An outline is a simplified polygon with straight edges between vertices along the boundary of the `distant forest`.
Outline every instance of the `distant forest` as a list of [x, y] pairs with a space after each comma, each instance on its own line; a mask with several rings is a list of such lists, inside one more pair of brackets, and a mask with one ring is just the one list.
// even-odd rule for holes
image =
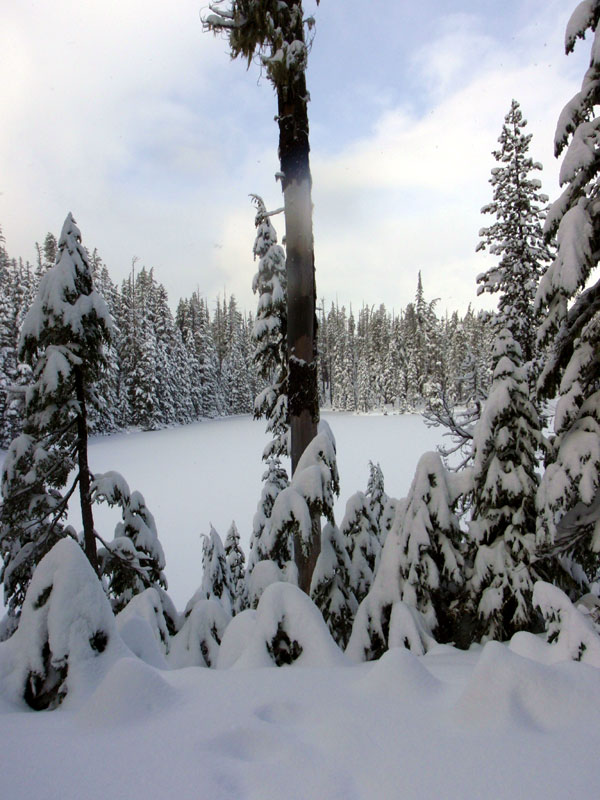
[[[154, 270], [132, 266], [131, 275], [118, 287], [96, 249], [89, 253], [96, 288], [105, 298], [115, 323], [106, 365], [96, 389], [102, 403], [91, 413], [90, 430], [94, 433], [108, 433], [131, 427], [152, 430], [205, 418], [253, 412], [254, 400], [266, 385], [255, 363], [254, 314], [240, 310], [233, 295], [210, 301], [196, 293], [180, 300], [173, 315], [165, 287], [157, 281]], [[364, 412], [379, 410], [415, 411], [423, 407], [431, 397], [445, 396], [455, 403], [465, 403], [486, 395], [489, 385], [492, 330], [485, 313], [469, 311], [462, 317], [456, 312], [440, 318], [436, 313], [436, 300], [426, 300], [420, 274], [414, 301], [393, 315], [384, 306], [362, 306], [358, 311], [321, 300], [318, 306], [319, 388], [322, 406], [340, 410]], [[31, 368], [19, 359], [19, 339], [22, 322], [36, 294], [41, 275], [54, 264], [58, 245], [55, 235], [48, 233], [42, 246], [36, 244], [36, 265], [10, 256], [0, 237], [0, 446], [6, 448], [21, 429], [25, 390], [31, 379]]]

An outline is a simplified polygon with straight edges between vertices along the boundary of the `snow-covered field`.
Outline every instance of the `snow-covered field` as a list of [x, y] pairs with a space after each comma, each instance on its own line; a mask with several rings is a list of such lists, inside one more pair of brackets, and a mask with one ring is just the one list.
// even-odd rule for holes
[[[73, 675], [73, 690], [59, 711], [34, 713], [0, 699], [0, 797], [30, 800], [126, 798], [132, 800], [379, 800], [442, 799], [573, 800], [596, 797], [600, 789], [597, 746], [600, 734], [600, 669], [581, 663], [559, 661], [560, 651], [529, 634], [517, 634], [510, 647], [493, 642], [465, 653], [440, 645], [420, 659], [403, 649], [390, 650], [379, 662], [356, 666], [318, 641], [292, 667], [261, 667], [259, 658], [246, 657], [229, 669], [158, 669], [136, 658], [122, 645], [114, 646]], [[233, 517], [247, 540], [260, 487], [262, 426], [243, 417], [150, 434], [132, 434], [94, 441], [91, 452], [92, 470], [118, 469], [144, 494], [156, 517], [167, 558], [167, 572], [176, 604], [181, 607], [200, 581], [201, 534], [211, 521], [223, 535]], [[342, 493], [338, 519], [349, 494], [366, 484], [368, 459], [381, 461], [389, 494], [400, 496], [407, 491], [419, 455], [433, 446], [440, 432], [428, 431], [417, 417], [362, 417], [326, 415], [338, 439]], [[229, 638], [229, 654], [258, 632], [258, 625]], [[99, 527], [109, 522], [98, 517]]]
[[[201, 578], [202, 534], [209, 532], [211, 522], [223, 540], [233, 519], [240, 532], [242, 546], [247, 554], [253, 518], [261, 491], [261, 477], [264, 470], [261, 454], [267, 439], [264, 433], [264, 422], [241, 416], [197, 423], [180, 428], [147, 433], [133, 433], [93, 438], [90, 450], [90, 465], [93, 472], [115, 470], [123, 474], [131, 488], [141, 491], [156, 520], [159, 536], [165, 552], [169, 594], [181, 611], [199, 585]], [[381, 462], [388, 494], [401, 498], [408, 491], [419, 456], [428, 449], [434, 449], [441, 436], [439, 429], [428, 429], [419, 415], [374, 415], [360, 416], [342, 413], [323, 413], [336, 438], [341, 490], [336, 509], [336, 520], [341, 523], [347, 498], [358, 490], [366, 491], [369, 460]], [[111, 539], [114, 526], [120, 517], [118, 511], [100, 505], [95, 510], [96, 527], [103, 538]], [[82, 527], [75, 500], [71, 520], [78, 530]]]

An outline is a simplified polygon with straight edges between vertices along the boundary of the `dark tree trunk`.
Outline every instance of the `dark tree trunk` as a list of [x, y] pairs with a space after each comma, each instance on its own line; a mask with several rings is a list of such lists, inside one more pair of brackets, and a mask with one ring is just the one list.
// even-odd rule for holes
[[79, 413], [77, 417], [77, 449], [79, 476], [79, 486], [80, 500], [84, 537], [84, 551], [94, 570], [98, 573], [98, 563], [90, 489], [90, 473], [88, 461], [88, 446], [87, 417], [82, 367], [74, 367], [76, 395], [79, 406]]
[[[312, 217], [311, 180], [309, 161], [309, 142], [306, 81], [304, 73], [300, 72], [284, 85], [278, 85], [279, 156], [282, 176], [286, 231], [287, 315], [288, 357], [288, 402], [291, 438], [292, 475], [306, 447], [316, 435], [319, 415], [316, 357], [316, 296]], [[309, 592], [312, 573], [320, 548], [320, 520], [313, 520], [313, 535], [307, 554], [302, 553], [300, 543], [296, 541], [296, 561], [300, 576], [299, 585], [304, 591]], [[301, 22], [299, 29], [289, 31], [288, 41], [305, 39]], [[290, 6], [294, 0], [286, 0]]]

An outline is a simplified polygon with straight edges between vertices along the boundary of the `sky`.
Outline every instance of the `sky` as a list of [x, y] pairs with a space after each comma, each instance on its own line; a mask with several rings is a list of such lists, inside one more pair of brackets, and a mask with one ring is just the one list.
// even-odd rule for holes
[[[128, 275], [134, 256], [167, 287], [172, 305], [195, 290], [210, 300], [233, 292], [244, 309], [252, 311], [254, 213], [248, 194], [260, 194], [271, 209], [282, 205], [277, 156], [276, 97], [257, 66], [230, 60], [226, 41], [202, 31], [203, 0], [20, 0], [2, 4], [0, 32], [2, 111], [0, 127], [0, 222], [9, 254], [35, 261], [35, 241], [42, 242], [48, 230], [58, 235], [67, 212], [74, 213], [87, 248], [97, 248], [116, 282]], [[519, 100], [532, 135], [531, 156], [543, 164], [542, 188], [554, 200], [559, 191], [552, 141], [559, 112], [579, 87], [589, 55], [589, 43], [583, 42], [569, 58], [564, 55], [564, 28], [576, 4], [570, 0], [367, 0], [304, 0], [305, 14], [314, 14], [317, 25], [308, 65], [309, 106], [317, 291], [327, 304], [384, 304], [398, 310], [413, 299], [420, 269], [427, 298], [440, 297], [439, 311], [491, 305], [476, 298], [476, 276], [490, 265], [490, 256], [475, 252], [480, 228], [492, 222], [479, 211], [491, 199], [490, 172], [495, 163], [492, 154], [512, 98]], [[273, 218], [279, 235], [283, 235], [283, 217]]]

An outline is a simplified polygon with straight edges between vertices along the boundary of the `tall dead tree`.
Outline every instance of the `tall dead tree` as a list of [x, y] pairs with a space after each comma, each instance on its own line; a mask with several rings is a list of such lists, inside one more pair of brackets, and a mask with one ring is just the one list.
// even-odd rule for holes
[[[210, 13], [203, 19], [204, 29], [228, 35], [232, 58], [245, 57], [249, 65], [256, 56], [276, 90], [278, 103], [280, 177], [284, 196], [286, 243], [288, 360], [288, 402], [291, 437], [291, 457], [293, 474], [306, 447], [316, 434], [319, 416], [316, 358], [316, 300], [312, 219], [311, 182], [309, 159], [308, 95], [305, 74], [308, 50], [305, 32], [313, 29], [313, 18], [304, 19], [301, 0], [222, 0], [210, 5]], [[308, 548], [297, 546], [295, 556], [299, 570], [301, 588], [308, 592], [312, 570], [320, 548], [320, 524], [313, 524], [314, 536]]]

